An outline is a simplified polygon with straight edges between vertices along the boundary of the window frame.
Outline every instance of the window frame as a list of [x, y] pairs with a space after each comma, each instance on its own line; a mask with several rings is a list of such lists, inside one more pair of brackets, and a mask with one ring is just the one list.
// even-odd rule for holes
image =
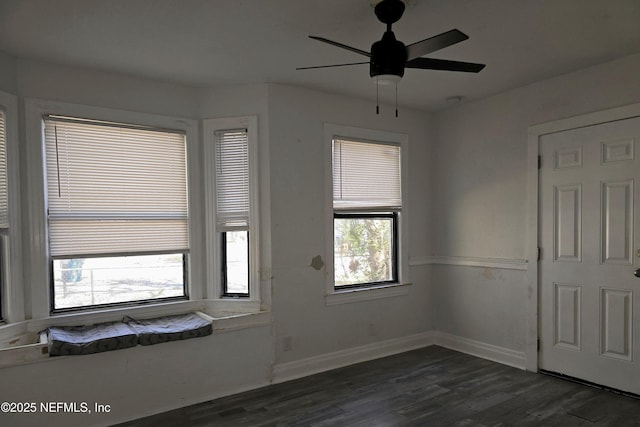
[[[384, 286], [399, 283], [399, 270], [398, 247], [399, 238], [398, 237], [398, 213], [396, 210], [390, 211], [346, 211], [342, 210], [338, 211], [334, 211], [334, 226], [333, 230], [335, 230], [335, 219], [344, 219], [348, 218], [355, 219], [377, 219], [384, 218], [392, 220], [391, 253], [392, 278], [389, 280], [340, 285], [335, 285], [335, 274], [334, 277], [334, 287], [336, 291], [358, 288], [366, 288], [374, 286]], [[334, 261], [335, 259], [335, 247], [334, 249]]]
[[[168, 297], [134, 300], [78, 306], [55, 308], [55, 301], [54, 261], [64, 259], [75, 259], [71, 258], [49, 257], [49, 271], [50, 277], [49, 290], [50, 314], [53, 315], [78, 312], [87, 312], [102, 309], [119, 308], [134, 307], [152, 304], [160, 304], [164, 302], [181, 301], [189, 301], [189, 295], [188, 286], [189, 282], [188, 277], [189, 253], [188, 251], [174, 253], [182, 255], [183, 271], [182, 273], [183, 277], [183, 295]], [[131, 253], [124, 255], [118, 254], [107, 257], [133, 256], [154, 255], [162, 253]], [[82, 257], [81, 259], [98, 258], [105, 258], [105, 256], [94, 255]]]
[[[326, 248], [326, 283], [325, 300], [327, 305], [343, 304], [408, 294], [411, 283], [409, 279], [408, 246], [409, 237], [408, 220], [409, 215], [408, 196], [408, 173], [409, 143], [407, 134], [326, 123], [324, 127], [325, 149], [325, 204], [326, 208], [325, 221], [327, 233]], [[332, 148], [334, 139], [340, 139], [400, 146], [401, 154], [400, 158], [401, 190], [402, 205], [400, 209], [371, 208], [355, 209], [334, 209], [333, 202], [333, 171]], [[346, 214], [373, 215], [393, 211], [396, 215], [396, 233], [397, 239], [395, 247], [397, 263], [396, 280], [388, 282], [377, 282], [360, 284], [356, 286], [335, 286], [334, 248], [334, 222], [335, 214]]]
[[[133, 306], [171, 301], [189, 300], [188, 283], [189, 248], [173, 252], [166, 250], [149, 251], [149, 250], [138, 251], [94, 253], [66, 253], [58, 255], [49, 255], [49, 291], [50, 313], [52, 314], [110, 308]], [[162, 255], [171, 254], [182, 255], [182, 288], [181, 295], [167, 297], [135, 299], [124, 301], [82, 305], [67, 307], [56, 307], [55, 261], [71, 259], [119, 258], [129, 256]], [[130, 129], [148, 131], [157, 131], [159, 140], [164, 140], [164, 133], [185, 134], [182, 130], [152, 128], [133, 123], [107, 123], [103, 121], [93, 122], [82, 117], [52, 117], [44, 116], [43, 121], [43, 128], [45, 122], [49, 121], [55, 126], [57, 121], [63, 124], [70, 122], [92, 127], [93, 131], [98, 135], [103, 128], [116, 129]], [[184, 150], [185, 158], [179, 161], [188, 164], [186, 135], [184, 141]], [[189, 190], [188, 171], [185, 166], [187, 186], [184, 193], [187, 197]], [[51, 208], [47, 205], [47, 226], [50, 226], [51, 216], [50, 218]], [[45, 145], [53, 143], [45, 137], [44, 141]], [[45, 166], [48, 161], [45, 147]], [[47, 183], [47, 175], [45, 171], [45, 187]], [[51, 236], [48, 235], [48, 242], [51, 243]], [[57, 159], [57, 139], [56, 142], [56, 161]], [[51, 197], [50, 190], [48, 190], [48, 196]], [[187, 215], [189, 209], [187, 204]], [[60, 176], [58, 173], [58, 181]]]
[[[188, 222], [190, 247], [185, 273], [189, 280], [185, 284], [186, 297], [179, 297], [182, 302], [203, 297], [202, 287], [194, 284], [203, 282], [203, 254], [199, 248], [203, 246], [202, 232], [198, 233], [198, 212], [203, 208], [200, 196], [201, 186], [198, 180], [200, 169], [198, 161], [199, 155], [199, 132], [198, 123], [194, 120], [105, 108], [26, 98], [25, 109], [27, 167], [30, 172], [27, 181], [29, 204], [27, 223], [32, 232], [28, 253], [33, 267], [26, 272], [25, 280], [30, 286], [24, 288], [31, 290], [24, 296], [31, 309], [33, 318], [44, 318], [68, 313], [68, 309], [53, 310], [53, 296], [50, 290], [52, 275], [48, 245], [48, 235], [46, 206], [45, 143], [43, 125], [43, 117], [47, 115], [58, 115], [121, 123], [129, 123], [146, 127], [172, 129], [185, 133], [189, 214]], [[175, 300], [170, 301], [154, 300], [113, 305], [84, 307], [72, 311], [88, 313], [107, 308], [117, 309], [131, 307], [166, 304]]]
[[[260, 196], [261, 190], [258, 179], [260, 173], [258, 157], [258, 121], [257, 116], [240, 116], [242, 117], [205, 119], [203, 122], [205, 195], [206, 213], [205, 225], [206, 229], [206, 259], [215, 261], [207, 263], [207, 294], [209, 299], [226, 301], [255, 311], [260, 310], [261, 305], [266, 305], [261, 296], [261, 256], [265, 256], [260, 251], [261, 238], [260, 215]], [[249, 158], [249, 202], [250, 208], [248, 232], [249, 267], [249, 295], [231, 294], [226, 292], [223, 274], [223, 267], [225, 263], [223, 256], [223, 232], [217, 230], [216, 206], [215, 131], [235, 130], [241, 128], [247, 129], [248, 150]]]
[[221, 292], [221, 298], [250, 298], [251, 282], [251, 243], [249, 230], [239, 230], [247, 233], [247, 254], [249, 262], [247, 266], [248, 280], [248, 290], [246, 293], [230, 292], [228, 290], [228, 273], [227, 250], [227, 234], [231, 231], [220, 232], [220, 238], [221, 242], [220, 251], [220, 256]]

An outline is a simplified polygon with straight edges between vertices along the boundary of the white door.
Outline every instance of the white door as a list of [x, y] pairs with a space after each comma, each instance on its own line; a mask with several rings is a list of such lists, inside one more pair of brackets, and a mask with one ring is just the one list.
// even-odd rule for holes
[[541, 245], [540, 276], [540, 368], [640, 395], [640, 279], [633, 274], [640, 266], [640, 222], [636, 211], [640, 208], [640, 163], [637, 151], [640, 138], [640, 118], [632, 118], [545, 135], [539, 140], [542, 164], [540, 175], [540, 241]]

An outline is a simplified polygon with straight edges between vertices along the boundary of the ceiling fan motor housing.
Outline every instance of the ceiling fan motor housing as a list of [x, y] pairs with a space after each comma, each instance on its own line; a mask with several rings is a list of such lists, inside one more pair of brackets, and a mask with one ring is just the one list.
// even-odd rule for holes
[[383, 0], [378, 3], [375, 7], [374, 11], [376, 15], [380, 22], [390, 25], [398, 21], [402, 16], [405, 10], [405, 5], [403, 1], [399, 0]]
[[397, 40], [393, 32], [387, 30], [384, 34], [381, 40], [374, 43], [371, 47], [370, 70], [370, 74], [371, 78], [382, 75], [394, 75], [400, 77], [404, 76], [405, 64], [408, 58], [406, 47], [403, 43]]

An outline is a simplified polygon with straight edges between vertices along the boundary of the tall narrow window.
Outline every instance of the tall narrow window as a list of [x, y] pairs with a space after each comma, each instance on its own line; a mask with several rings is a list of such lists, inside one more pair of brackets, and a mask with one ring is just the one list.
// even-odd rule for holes
[[6, 120], [4, 111], [0, 110], [0, 231], [6, 232], [9, 226], [8, 203], [8, 188], [7, 171], [6, 128]]
[[46, 150], [47, 207], [52, 288], [52, 311], [180, 298], [186, 298], [186, 269], [189, 250], [186, 157], [185, 136], [182, 132], [149, 128], [132, 125], [47, 115], [44, 119]]
[[249, 251], [250, 195], [250, 176], [248, 134], [246, 129], [215, 131], [215, 167], [216, 189], [216, 227], [221, 236], [221, 256], [222, 292], [224, 296], [248, 297], [250, 288], [249, 277]]
[[333, 138], [332, 145], [333, 205], [334, 213], [334, 278], [335, 288], [361, 287], [398, 282], [398, 229], [399, 217], [402, 207], [400, 163], [400, 146], [394, 144], [360, 141], [343, 138]]
[[6, 262], [4, 249], [9, 227], [8, 200], [7, 158], [6, 123], [5, 112], [0, 109], [0, 320], [3, 316], [2, 310], [3, 304], [3, 297], [5, 289], [6, 278], [5, 269]]

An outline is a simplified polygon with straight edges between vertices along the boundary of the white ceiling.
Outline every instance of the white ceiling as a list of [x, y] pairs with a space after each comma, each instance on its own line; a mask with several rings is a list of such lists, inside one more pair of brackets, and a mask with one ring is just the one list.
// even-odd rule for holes
[[[369, 78], [367, 65], [327, 69], [296, 71], [296, 67], [360, 61], [368, 58], [306, 38], [310, 34], [324, 37], [368, 51], [373, 42], [379, 40], [385, 28], [375, 17], [370, 0], [0, 0], [0, 50], [14, 56], [147, 77], [197, 86], [210, 86], [267, 82], [300, 85], [374, 100], [376, 89]], [[393, 28], [397, 38], [407, 44], [456, 28], [471, 36], [469, 40], [434, 53], [430, 57], [488, 64], [479, 74], [408, 69], [398, 89], [400, 105], [432, 111], [447, 107], [446, 98], [454, 96], [475, 99], [631, 54], [640, 52], [640, 0], [409, 0], [405, 15]], [[380, 97], [384, 102], [393, 102], [395, 91], [391, 88], [381, 88]]]

